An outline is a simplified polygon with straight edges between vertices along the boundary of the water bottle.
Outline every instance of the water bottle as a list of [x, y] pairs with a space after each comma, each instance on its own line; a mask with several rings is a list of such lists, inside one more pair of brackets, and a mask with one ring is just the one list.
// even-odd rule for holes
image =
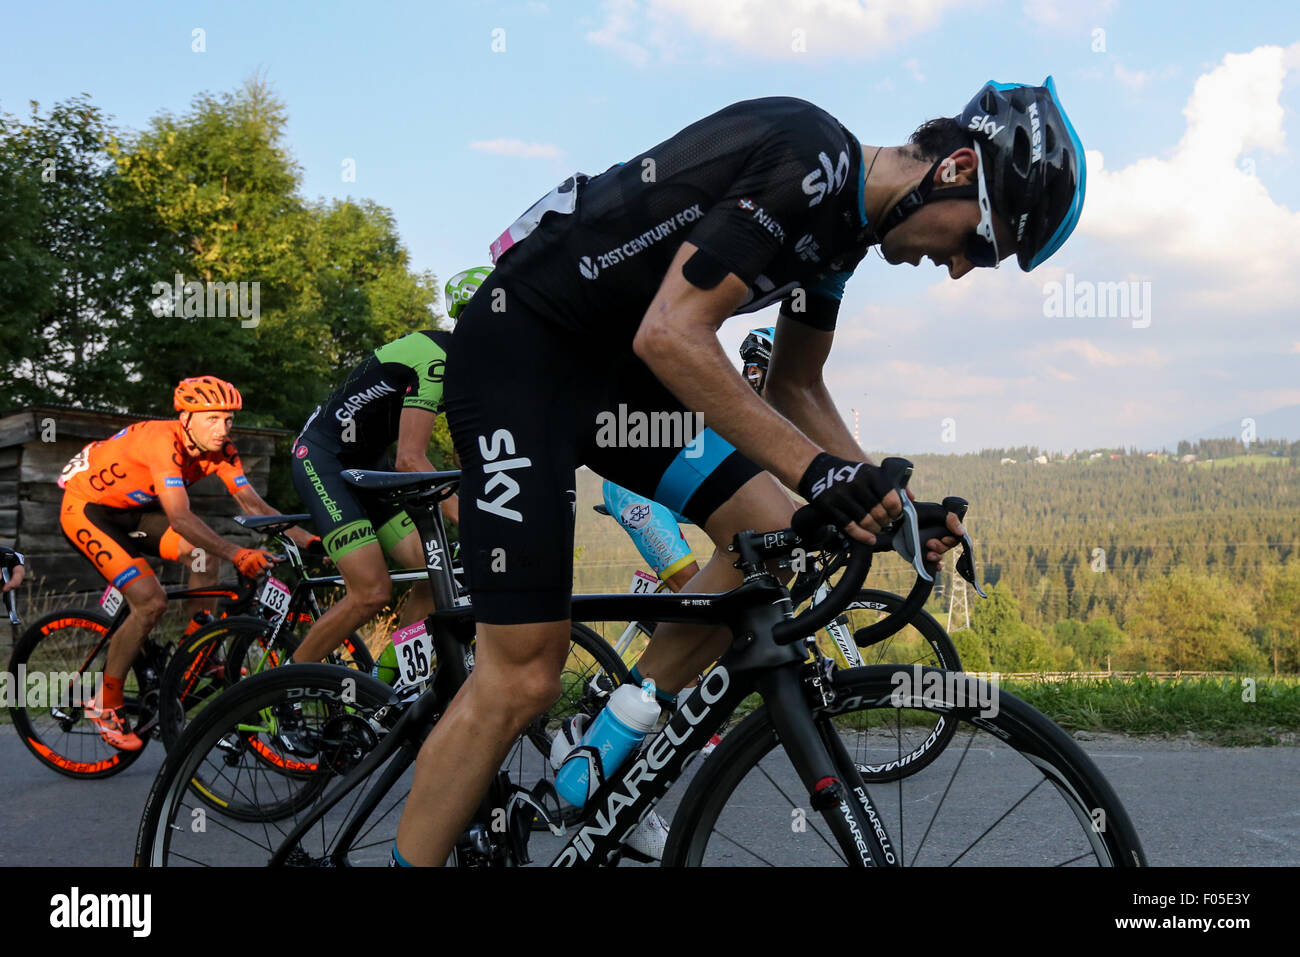
[[[655, 684], [648, 678], [640, 688], [631, 684], [624, 684], [614, 691], [605, 707], [592, 723], [584, 735], [581, 744], [597, 749], [601, 757], [601, 772], [607, 777], [615, 772], [654, 727], [660, 715], [660, 709], [655, 696]], [[585, 753], [575, 750], [573, 756], [566, 760], [556, 778], [555, 786], [560, 795], [573, 806], [582, 807], [590, 794], [590, 764]]]

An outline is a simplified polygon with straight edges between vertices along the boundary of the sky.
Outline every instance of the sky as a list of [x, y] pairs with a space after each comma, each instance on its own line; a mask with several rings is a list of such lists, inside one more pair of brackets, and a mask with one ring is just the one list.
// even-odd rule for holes
[[[765, 95], [801, 96], [830, 111], [867, 145], [898, 145], [926, 118], [957, 114], [986, 80], [1039, 83], [1050, 73], [1087, 152], [1087, 195], [1079, 229], [1052, 259], [1028, 275], [1009, 263], [953, 281], [937, 266], [892, 266], [870, 253], [847, 284], [826, 382], [867, 448], [919, 453], [1029, 444], [1055, 450], [1109, 446], [1161, 447], [1222, 423], [1300, 423], [1300, 171], [1292, 141], [1300, 134], [1300, 4], [1031, 0], [610, 0], [483, 2], [454, 3], [51, 2], [9, 5], [0, 24], [0, 110], [16, 114], [85, 92], [121, 126], [141, 130], [160, 112], [184, 113], [196, 93], [232, 91], [254, 74], [264, 77], [288, 106], [287, 140], [308, 198], [368, 198], [392, 209], [414, 267], [446, 276], [488, 261], [487, 246], [517, 215], [572, 171], [601, 172], [730, 102]], [[732, 354], [749, 326], [775, 321], [773, 312], [728, 321], [719, 336]]]

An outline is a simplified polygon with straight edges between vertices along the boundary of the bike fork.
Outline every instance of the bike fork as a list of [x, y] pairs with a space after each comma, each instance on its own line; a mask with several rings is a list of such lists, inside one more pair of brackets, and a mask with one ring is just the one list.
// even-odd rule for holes
[[791, 664], [765, 673], [759, 680], [759, 687], [782, 745], [808, 793], [811, 807], [822, 814], [849, 866], [888, 866], [896, 861], [892, 848], [882, 844], [879, 836], [883, 832], [860, 778], [849, 763], [846, 770], [842, 743], [829, 747], [813, 718], [801, 674], [802, 666]]

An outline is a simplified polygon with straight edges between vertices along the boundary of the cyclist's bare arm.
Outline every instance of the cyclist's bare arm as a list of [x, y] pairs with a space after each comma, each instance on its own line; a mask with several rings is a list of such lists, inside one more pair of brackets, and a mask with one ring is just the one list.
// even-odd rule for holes
[[833, 334], [798, 322], [782, 314], [778, 319], [775, 342], [763, 396], [775, 409], [831, 454], [853, 461], [874, 463], [854, 439], [835, 406], [823, 379], [822, 371], [833, 340]]
[[[395, 460], [397, 471], [424, 472], [438, 471], [428, 459], [428, 450], [437, 418], [437, 413], [413, 407], [404, 407], [400, 415]], [[458, 523], [458, 497], [452, 496], [441, 503], [441, 509], [445, 519]]]
[[704, 425], [713, 429], [791, 489], [796, 489], [804, 471], [821, 450], [809, 437], [758, 397], [733, 368], [717, 339], [716, 331], [743, 301], [748, 287], [735, 274], [729, 274], [713, 288], [705, 291], [685, 280], [681, 266], [697, 249], [689, 241], [681, 245], [638, 330], [633, 345], [634, 351], [683, 404], [703, 415]]
[[[854, 461], [872, 461], [854, 439], [835, 406], [825, 385], [822, 371], [833, 340], [833, 333], [819, 330], [783, 315], [779, 316], [772, 357], [764, 390], [764, 398], [776, 409], [832, 454]], [[956, 515], [949, 513], [948, 524], [955, 537], [927, 540], [928, 560], [938, 561], [943, 552], [955, 546], [964, 529]], [[909, 497], [916, 497], [908, 490]]]
[[[231, 495], [244, 513], [250, 515], [273, 515], [280, 514], [279, 510], [275, 509], [263, 500], [251, 485], [244, 485]], [[293, 526], [285, 532], [300, 548], [304, 548], [315, 536], [311, 533], [297, 526]]]
[[170, 525], [185, 541], [214, 555], [233, 561], [234, 557], [240, 550], [239, 546], [223, 538], [191, 511], [189, 498], [185, 489], [178, 487], [157, 487], [158, 500], [167, 516]]

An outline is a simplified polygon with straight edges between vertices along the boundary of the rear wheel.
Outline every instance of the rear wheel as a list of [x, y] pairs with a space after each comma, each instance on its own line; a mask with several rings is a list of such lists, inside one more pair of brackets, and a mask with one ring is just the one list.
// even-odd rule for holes
[[[105, 666], [112, 618], [97, 609], [72, 609], [48, 613], [29, 627], [18, 640], [9, 663], [9, 672], [14, 675], [17, 704], [9, 709], [15, 728], [27, 749], [41, 762], [59, 773], [76, 778], [101, 778], [117, 774], [138, 759], [144, 750], [121, 751], [104, 741], [96, 725], [85, 717], [83, 702], [98, 690]], [[125, 711], [134, 729], [151, 716], [155, 705], [145, 664], [138, 657], [124, 685]], [[148, 733], [142, 736], [148, 744]]]
[[[885, 836], [896, 863], [907, 866], [998, 865], [1144, 866], [1146, 862], [1139, 839], [1119, 799], [1097, 767], [1066, 733], [1025, 702], [960, 673], [878, 666], [834, 673], [835, 702], [813, 714], [827, 741], [842, 744], [843, 756], [857, 767], [885, 768], [912, 753], [911, 739], [929, 733], [936, 711], [952, 717], [958, 729], [949, 747], [919, 772], [866, 788], [871, 810], [850, 796], [861, 825]], [[688, 866], [843, 865], [847, 858], [824, 821], [808, 808], [808, 797], [777, 738], [765, 706], [732, 731], [693, 779], [673, 820], [663, 863]], [[840, 769], [845, 785], [852, 784], [852, 770]]]

